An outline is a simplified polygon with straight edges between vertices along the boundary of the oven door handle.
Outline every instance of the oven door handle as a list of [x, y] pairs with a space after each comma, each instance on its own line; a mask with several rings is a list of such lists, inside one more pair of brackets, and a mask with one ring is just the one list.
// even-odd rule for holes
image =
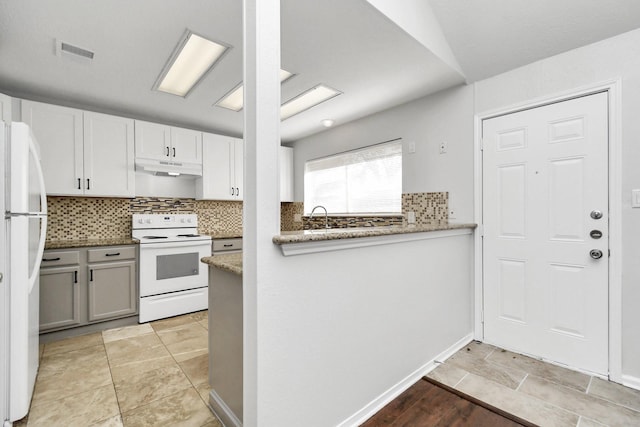
[[151, 249], [161, 249], [184, 248], [192, 247], [194, 248], [205, 247], [210, 250], [211, 244], [211, 240], [198, 240], [200, 241], [188, 242], [177, 242], [155, 243], [148, 243], [140, 244], [140, 250]]

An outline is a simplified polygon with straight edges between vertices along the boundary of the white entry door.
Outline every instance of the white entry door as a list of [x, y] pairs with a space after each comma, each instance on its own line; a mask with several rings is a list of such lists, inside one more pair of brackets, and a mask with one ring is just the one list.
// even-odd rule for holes
[[604, 92], [489, 119], [483, 121], [483, 270], [484, 338], [486, 342], [555, 362], [601, 374], [608, 374], [608, 94]]

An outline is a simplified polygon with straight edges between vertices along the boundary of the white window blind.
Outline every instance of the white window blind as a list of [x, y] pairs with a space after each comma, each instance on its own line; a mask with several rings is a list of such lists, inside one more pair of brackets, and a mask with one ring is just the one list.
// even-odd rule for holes
[[401, 213], [402, 177], [402, 140], [396, 140], [389, 142], [305, 162], [304, 185], [304, 208], [307, 215], [316, 205], [323, 205], [331, 214], [366, 214]]

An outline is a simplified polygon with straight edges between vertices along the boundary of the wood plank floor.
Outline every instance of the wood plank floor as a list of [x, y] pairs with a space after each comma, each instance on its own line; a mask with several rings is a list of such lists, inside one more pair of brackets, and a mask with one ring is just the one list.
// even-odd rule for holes
[[530, 426], [531, 424], [522, 424], [511, 420], [488, 409], [429, 382], [425, 379], [421, 379], [362, 425], [362, 427], [397, 426], [445, 426], [460, 427], [464, 426], [485, 427], [505, 427]]

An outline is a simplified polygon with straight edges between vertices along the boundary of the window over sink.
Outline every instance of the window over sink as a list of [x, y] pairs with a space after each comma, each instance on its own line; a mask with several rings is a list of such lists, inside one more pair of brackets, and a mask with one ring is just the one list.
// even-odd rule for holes
[[395, 140], [308, 161], [305, 163], [304, 182], [304, 211], [308, 215], [316, 205], [323, 205], [330, 214], [366, 215], [375, 214], [400, 214], [402, 194], [402, 140]]

